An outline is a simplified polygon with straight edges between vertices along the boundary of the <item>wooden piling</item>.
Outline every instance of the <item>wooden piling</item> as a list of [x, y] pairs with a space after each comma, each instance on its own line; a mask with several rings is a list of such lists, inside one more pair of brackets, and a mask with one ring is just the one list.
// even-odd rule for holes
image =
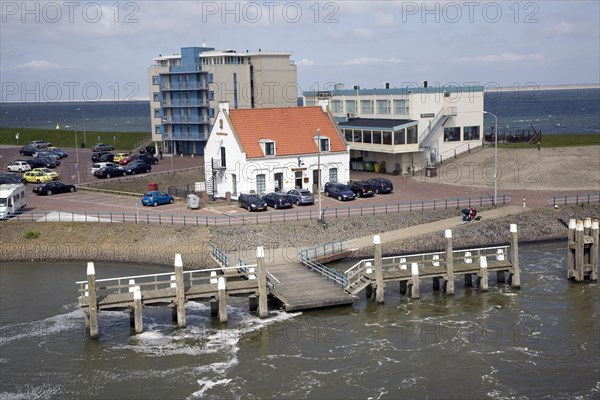
[[373, 238], [374, 250], [375, 277], [376, 283], [376, 291], [375, 293], [376, 303], [380, 304], [384, 303], [384, 287], [383, 278], [382, 257], [381, 240], [379, 235], [375, 235]]
[[133, 292], [134, 304], [133, 308], [134, 320], [134, 327], [135, 333], [139, 334], [143, 332], [142, 308], [142, 294], [138, 285]]
[[512, 287], [516, 289], [520, 289], [520, 270], [518, 250], [518, 239], [517, 224], [510, 224], [511, 242], [512, 266], [512, 274], [511, 281]]
[[472, 274], [470, 273], [466, 273], [464, 276], [464, 286], [467, 287], [472, 287], [473, 285], [472, 278]]
[[228, 318], [227, 313], [227, 300], [226, 285], [226, 281], [224, 277], [218, 277], [218, 289], [219, 307], [218, 305], [219, 313], [219, 319], [221, 323], [226, 323]]
[[219, 308], [219, 301], [215, 298], [214, 297], [209, 301], [210, 307], [211, 316], [214, 317], [218, 316]]
[[256, 312], [258, 308], [258, 297], [254, 294], [252, 295], [250, 295], [248, 299], [249, 305], [249, 311], [252, 312]]
[[445, 257], [446, 271], [446, 281], [445, 283], [446, 293], [453, 295], [454, 293], [454, 279], [453, 256], [453, 250], [452, 229], [445, 229], [446, 247], [446, 253]]
[[96, 289], [95, 276], [95, 270], [94, 263], [90, 261], [87, 265], [88, 298], [89, 303], [87, 316], [89, 320], [89, 325], [88, 336], [91, 338], [98, 338], [98, 310]]
[[592, 221], [590, 235], [593, 240], [593, 242], [590, 247], [590, 263], [592, 269], [589, 278], [593, 281], [597, 281], [598, 277], [598, 264], [600, 244], [599, 245], [600, 237], [600, 222], [597, 220]]
[[400, 295], [406, 295], [407, 292], [408, 282], [405, 280], [399, 282], [399, 291]]
[[181, 254], [175, 254], [175, 265], [176, 299], [176, 307], [178, 327], [182, 328], [186, 327], [185, 302], [185, 292], [183, 274], [183, 264]]
[[260, 245], [257, 249], [257, 268], [259, 299], [258, 313], [260, 318], [266, 318], [268, 315], [267, 288], [266, 285], [266, 273], [264, 263], [264, 248]]
[[567, 249], [567, 278], [570, 279], [575, 278], [575, 254], [574, 250], [575, 242], [575, 231], [577, 223], [576, 219], [570, 219], [568, 228]]
[[479, 283], [479, 287], [482, 292], [484, 292], [488, 291], [488, 277], [487, 264], [487, 260], [486, 256], [480, 256], [480, 265], [479, 278], [480, 276]]
[[583, 281], [585, 276], [584, 266], [584, 225], [582, 220], [578, 220], [576, 225], [575, 234], [575, 280], [579, 282]]
[[418, 264], [416, 263], [412, 263], [411, 266], [412, 280], [412, 284], [411, 295], [412, 299], [419, 299], [420, 296], [419, 291], [419, 271]]

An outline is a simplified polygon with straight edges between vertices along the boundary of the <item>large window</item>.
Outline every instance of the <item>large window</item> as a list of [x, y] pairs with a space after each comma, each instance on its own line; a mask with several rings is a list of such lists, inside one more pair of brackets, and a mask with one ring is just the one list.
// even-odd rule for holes
[[157, 108], [155, 109], [154, 110], [154, 118], [160, 118], [160, 113], [161, 109]]
[[258, 174], [256, 177], [256, 192], [259, 194], [265, 193], [266, 191], [266, 182], [265, 175], [263, 174]]
[[394, 109], [394, 114], [403, 115], [408, 115], [409, 113], [408, 100], [395, 100], [393, 101]]
[[329, 171], [329, 182], [336, 183], [334, 182], [338, 182], [338, 169], [336, 168], [330, 168]]
[[329, 138], [320, 138], [320, 151], [329, 151], [330, 147], [329, 146]]
[[394, 145], [401, 145], [405, 144], [405, 129], [402, 129], [402, 130], [394, 132]]
[[331, 109], [332, 113], [336, 114], [343, 113], [343, 111], [342, 102], [339, 100], [332, 100], [331, 103]]
[[362, 137], [362, 135], [361, 130], [353, 130], [353, 142], [359, 142], [357, 143], [363, 142]]
[[413, 144], [418, 143], [418, 137], [417, 128], [416, 126], [412, 126], [408, 128], [407, 129], [407, 144]]
[[361, 100], [360, 103], [360, 113], [363, 114], [373, 114], [373, 101], [371, 100]]
[[373, 143], [376, 144], [381, 144], [382, 136], [382, 135], [381, 131], [373, 131]]
[[152, 84], [154, 85], [158, 85], [160, 84], [160, 80], [159, 76], [152, 76]]
[[389, 114], [390, 112], [390, 105], [389, 100], [378, 100], [376, 101], [377, 107], [377, 114]]
[[362, 141], [365, 143], [372, 143], [372, 131], [370, 130], [363, 130], [363, 136]]
[[356, 113], [356, 101], [354, 100], [346, 100], [345, 103], [346, 113], [348, 113], [352, 114]]
[[383, 132], [382, 135], [382, 143], [387, 145], [391, 145], [392, 143], [392, 132]]
[[463, 129], [463, 140], [467, 141], [472, 140], [479, 140], [480, 138], [480, 131], [479, 126], [465, 126]]
[[160, 93], [156, 92], [154, 92], [153, 95], [153, 101], [156, 102], [160, 101]]
[[353, 134], [351, 129], [343, 129], [345, 136], [347, 142], [352, 142], [353, 140]]
[[265, 154], [266, 156], [270, 156], [275, 155], [275, 143], [273, 142], [265, 142]]
[[450, 127], [448, 128], [444, 128], [444, 141], [447, 142], [460, 141], [460, 128], [458, 127]]

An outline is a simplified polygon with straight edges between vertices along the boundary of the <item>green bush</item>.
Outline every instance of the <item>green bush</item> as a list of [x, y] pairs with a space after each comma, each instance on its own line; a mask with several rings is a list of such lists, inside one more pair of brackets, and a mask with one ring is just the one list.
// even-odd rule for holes
[[35, 239], [39, 238], [41, 234], [39, 231], [29, 230], [25, 232], [24, 237], [27, 239]]

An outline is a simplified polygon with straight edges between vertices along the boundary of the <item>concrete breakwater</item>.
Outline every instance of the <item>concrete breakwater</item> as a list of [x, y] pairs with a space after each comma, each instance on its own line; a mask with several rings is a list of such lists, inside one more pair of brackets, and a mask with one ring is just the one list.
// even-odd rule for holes
[[[213, 262], [210, 258], [210, 244], [214, 243], [226, 251], [251, 251], [260, 245], [266, 248], [307, 247], [336, 240], [347, 240], [426, 223], [453, 217], [460, 218], [460, 210], [429, 211], [327, 220], [323, 223], [312, 221], [288, 222], [284, 224], [269, 224], [214, 228], [197, 227], [97, 223], [39, 223], [9, 222], [3, 223], [0, 232], [0, 262], [73, 261], [86, 261], [164, 265], [171, 269], [175, 253], [182, 254], [186, 268], [214, 267]], [[487, 220], [485, 209], [478, 210], [483, 219], [461, 225], [453, 229], [455, 249], [506, 244], [509, 240], [508, 224], [515, 223], [519, 228], [519, 239], [521, 243], [538, 241], [561, 240], [567, 238], [569, 218], [581, 219], [585, 217], [600, 219], [600, 205], [586, 205], [532, 210], [518, 214]], [[382, 251], [384, 256], [442, 250], [444, 246], [444, 231], [416, 236], [407, 239], [383, 243]], [[370, 246], [355, 253], [355, 257], [369, 257], [373, 254]]]

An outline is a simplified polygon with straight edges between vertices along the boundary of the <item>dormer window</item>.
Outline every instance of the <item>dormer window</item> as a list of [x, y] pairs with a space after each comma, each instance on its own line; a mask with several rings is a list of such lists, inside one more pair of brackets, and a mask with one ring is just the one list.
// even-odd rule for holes
[[321, 137], [320, 140], [320, 151], [324, 151], [327, 152], [331, 149], [330, 148], [329, 138], [325, 138]]
[[275, 156], [276, 154], [276, 150], [275, 141], [267, 139], [260, 139], [259, 142], [265, 156]]

